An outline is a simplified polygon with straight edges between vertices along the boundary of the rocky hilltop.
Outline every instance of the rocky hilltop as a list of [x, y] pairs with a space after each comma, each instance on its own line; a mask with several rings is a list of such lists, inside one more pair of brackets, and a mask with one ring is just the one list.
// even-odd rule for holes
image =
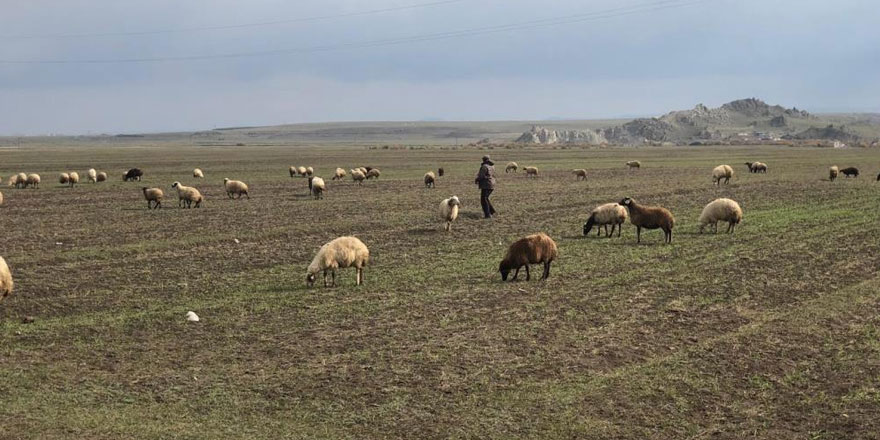
[[540, 144], [571, 143], [603, 144], [607, 143], [636, 145], [650, 143], [676, 143], [681, 144], [699, 141], [717, 141], [748, 137], [756, 137], [762, 139], [806, 139], [811, 138], [844, 140], [851, 141], [858, 137], [842, 128], [827, 129], [827, 124], [804, 110], [768, 104], [757, 98], [747, 98], [726, 103], [716, 108], [709, 108], [700, 103], [690, 110], [673, 111], [655, 118], [638, 118], [621, 125], [594, 130], [551, 130], [537, 125], [518, 138], [517, 142]]

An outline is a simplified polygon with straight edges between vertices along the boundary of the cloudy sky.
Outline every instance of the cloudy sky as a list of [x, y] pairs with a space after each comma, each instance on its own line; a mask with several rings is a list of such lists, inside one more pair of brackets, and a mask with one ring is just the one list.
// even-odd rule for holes
[[31, 0], [24, 2], [0, 1], [0, 134], [140, 132], [323, 121], [382, 120], [486, 120], [613, 117], [657, 114], [702, 103], [713, 106], [742, 97], [760, 97], [766, 101], [816, 111], [880, 111], [880, 30], [876, 0], [452, 0], [130, 0]]

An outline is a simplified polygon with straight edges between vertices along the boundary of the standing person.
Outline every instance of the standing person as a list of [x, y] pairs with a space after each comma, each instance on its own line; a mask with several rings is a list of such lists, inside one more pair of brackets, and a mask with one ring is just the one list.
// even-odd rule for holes
[[482, 162], [477, 176], [475, 182], [479, 187], [481, 191], [481, 195], [480, 199], [485, 218], [491, 218], [496, 212], [489, 199], [489, 198], [495, 187], [495, 173], [494, 164], [487, 155], [482, 157]]

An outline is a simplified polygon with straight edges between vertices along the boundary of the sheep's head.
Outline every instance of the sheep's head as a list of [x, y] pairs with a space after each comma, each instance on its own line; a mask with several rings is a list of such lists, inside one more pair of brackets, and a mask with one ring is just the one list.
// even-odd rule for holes
[[587, 222], [583, 225], [583, 234], [584, 236], [588, 235], [592, 228], [594, 224], [594, 216], [591, 215]]
[[314, 284], [316, 280], [316, 275], [313, 273], [308, 273], [306, 278], [306, 282], [308, 287], [313, 287]]
[[626, 197], [619, 202], [619, 205], [629, 208], [633, 204], [634, 200], [632, 198], [628, 197]]
[[172, 183], [171, 187], [174, 188], [178, 188], [180, 185], [180, 183], [176, 181]]
[[499, 272], [501, 273], [502, 281], [506, 281], [510, 272], [510, 268], [505, 265], [503, 261], [499, 267]]
[[453, 196], [453, 197], [449, 199], [448, 204], [450, 206], [461, 206], [461, 204], [459, 199], [457, 196]]

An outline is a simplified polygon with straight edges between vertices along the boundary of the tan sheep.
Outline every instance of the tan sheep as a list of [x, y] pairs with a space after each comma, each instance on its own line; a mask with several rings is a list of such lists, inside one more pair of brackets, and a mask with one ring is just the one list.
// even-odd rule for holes
[[361, 171], [358, 169], [351, 169], [350, 172], [353, 181], [355, 181], [358, 185], [362, 185], [362, 184], [365, 179], [365, 174]]
[[10, 178], [8, 185], [11, 187], [22, 188], [26, 187], [27, 183], [27, 174], [23, 173], [18, 173]]
[[323, 194], [325, 190], [325, 183], [323, 179], [319, 177], [312, 177], [311, 180], [311, 192], [315, 200], [323, 199]]
[[343, 180], [346, 175], [346, 171], [342, 168], [337, 168], [335, 171], [334, 176], [331, 180]]
[[103, 182], [107, 180], [108, 178], [108, 174], [105, 172], [99, 172], [97, 175], [97, 182]]
[[452, 197], [442, 200], [439, 206], [439, 215], [441, 220], [445, 222], [445, 231], [451, 231], [451, 226], [458, 216], [461, 204], [459, 199], [456, 195]]
[[244, 182], [236, 180], [230, 180], [228, 177], [223, 180], [226, 192], [229, 198], [234, 199], [237, 194], [239, 200], [244, 194], [249, 200], [248, 187]]
[[0, 205], [4, 204], [3, 203], [4, 197], [3, 199], [3, 195], [4, 194], [0, 193]]
[[727, 233], [733, 233], [737, 224], [741, 222], [743, 216], [741, 207], [738, 203], [730, 199], [724, 198], [720, 198], [711, 202], [704, 207], [699, 218], [700, 227], [699, 230], [701, 234], [705, 227], [711, 224], [715, 233], [717, 233], [717, 224], [720, 220], [729, 222]]
[[356, 168], [356, 169], [362, 172], [365, 176], [367, 175], [369, 170], [367, 168], [363, 167]]
[[41, 181], [41, 177], [37, 174], [34, 173], [27, 175], [25, 185], [25, 187], [30, 186], [33, 188], [38, 188]]
[[[587, 221], [583, 227], [583, 236], [588, 235], [594, 225], [597, 227], [597, 236], [599, 235], [602, 228], [604, 226], [606, 238], [612, 236], [616, 226], [618, 230], [618, 237], [620, 237], [622, 226], [628, 219], [628, 213], [626, 208], [617, 203], [608, 203], [599, 206], [593, 209]], [[610, 223], [612, 226], [610, 234], [607, 227]]]
[[307, 168], [303, 166], [301, 166], [297, 168], [297, 173], [301, 176], [306, 176], [307, 172]]
[[12, 293], [14, 284], [11, 272], [4, 258], [0, 255], [0, 302]]
[[520, 269], [525, 265], [526, 271], [526, 281], [530, 280], [530, 275], [529, 264], [543, 263], [544, 269], [541, 280], [548, 278], [550, 273], [550, 265], [558, 256], [558, 249], [556, 244], [549, 236], [544, 233], [536, 233], [520, 239], [511, 244], [504, 258], [499, 265], [499, 270], [503, 281], [506, 281], [511, 270], [516, 270], [511, 281], [516, 280]]
[[376, 168], [371, 168], [366, 174], [366, 179], [376, 178], [377, 180], [380, 176], [380, 170]]
[[725, 184], [729, 184], [730, 179], [734, 173], [732, 168], [728, 165], [719, 165], [712, 170], [712, 176], [713, 184], [718, 185], [722, 184], [721, 183], [722, 178]]
[[426, 188], [433, 188], [435, 184], [436, 178], [436, 177], [433, 171], [428, 171], [424, 176], [424, 183]]
[[297, 167], [295, 166], [290, 166], [289, 169], [289, 174], [291, 178], [295, 177], [298, 171]]
[[314, 286], [317, 272], [323, 272], [324, 287], [327, 287], [327, 271], [332, 274], [332, 287], [336, 286], [335, 280], [337, 269], [351, 267], [355, 267], [358, 287], [365, 282], [364, 269], [369, 261], [369, 250], [362, 241], [355, 237], [346, 236], [335, 239], [323, 245], [319, 250], [308, 267], [306, 281], [309, 287]]
[[829, 178], [832, 182], [837, 178], [839, 174], [839, 170], [838, 166], [834, 165], [836, 166], [831, 166], [829, 169]]
[[505, 172], [506, 173], [512, 172], [516, 173], [519, 167], [517, 163], [515, 162], [510, 162], [506, 165]]
[[203, 197], [199, 191], [195, 188], [182, 185], [176, 181], [170, 186], [177, 190], [179, 198], [179, 207], [191, 208], [193, 203], [195, 203], [195, 208], [199, 208], [203, 200]]
[[87, 177], [88, 181], [93, 183], [97, 183], [97, 172], [96, 170], [92, 168], [87, 171]]
[[59, 176], [58, 180], [60, 184], [65, 185], [69, 184], [69, 181], [70, 177], [68, 173], [63, 173], [63, 172], [59, 174]]
[[628, 161], [625, 163], [629, 170], [640, 169], [641, 164], [640, 161], [634, 160], [632, 161]]
[[526, 175], [526, 177], [537, 177], [538, 175], [538, 168], [536, 167], [526, 167], [524, 168]]
[[313, 176], [314, 172], [313, 166], [312, 168], [311, 166], [306, 168], [306, 175], [309, 176]]
[[193, 171], [193, 177], [196, 178], [204, 178], [204, 176], [203, 171], [199, 168], [195, 168]]
[[75, 185], [79, 183], [79, 176], [77, 172], [70, 172], [68, 182], [70, 187], [74, 187]]
[[152, 209], [161, 208], [161, 202], [164, 197], [164, 192], [159, 188], [153, 188], [143, 187], [142, 190], [145, 198], [148, 203], [148, 209]]
[[585, 169], [574, 169], [573, 171], [572, 169], [572, 174], [576, 176], [576, 180], [582, 180], [586, 181], [587, 173]]

